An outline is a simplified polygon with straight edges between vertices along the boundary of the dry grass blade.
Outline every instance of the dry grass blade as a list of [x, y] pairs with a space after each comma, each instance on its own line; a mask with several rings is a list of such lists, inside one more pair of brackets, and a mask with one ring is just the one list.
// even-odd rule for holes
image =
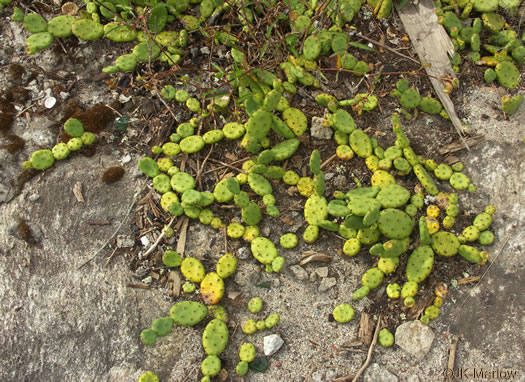
[[471, 276], [469, 277], [468, 277], [458, 280], [457, 285], [459, 286], [466, 285], [477, 282], [481, 279], [481, 276]]
[[334, 257], [321, 253], [316, 253], [312, 251], [305, 251], [302, 256], [302, 260], [300, 261], [300, 265], [304, 265], [309, 263], [312, 262], [330, 262], [333, 258]]

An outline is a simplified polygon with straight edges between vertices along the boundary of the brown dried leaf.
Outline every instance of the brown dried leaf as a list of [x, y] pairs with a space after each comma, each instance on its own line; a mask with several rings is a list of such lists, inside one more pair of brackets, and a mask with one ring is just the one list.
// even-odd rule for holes
[[226, 158], [227, 159], [231, 161], [235, 161], [239, 158], [234, 154], [229, 152], [226, 152], [224, 155]]
[[478, 282], [481, 278], [481, 276], [469, 276], [471, 277], [467, 277], [460, 280], [458, 280], [457, 285], [459, 286], [466, 285], [471, 283]]
[[290, 226], [295, 224], [295, 221], [289, 216], [282, 216], [280, 220], [284, 223], [288, 225], [290, 225]]
[[321, 253], [317, 253], [313, 251], [305, 251], [302, 255], [302, 260], [300, 261], [300, 265], [304, 265], [314, 261], [323, 262], [330, 262], [333, 258], [334, 257]]
[[363, 344], [363, 343], [360, 339], [356, 338], [353, 339], [348, 341], [345, 341], [341, 346], [345, 348], [358, 347], [362, 346]]
[[83, 189], [83, 186], [81, 182], [76, 182], [73, 186], [73, 193], [78, 203], [85, 203], [85, 200], [82, 193]]

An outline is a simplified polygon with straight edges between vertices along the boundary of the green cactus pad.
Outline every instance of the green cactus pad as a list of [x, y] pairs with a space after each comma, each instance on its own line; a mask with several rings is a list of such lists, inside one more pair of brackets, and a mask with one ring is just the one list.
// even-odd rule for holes
[[483, 257], [481, 256], [479, 251], [475, 248], [471, 246], [467, 245], [460, 245], [458, 249], [459, 254], [468, 261], [472, 263], [478, 264], [482, 262], [483, 261]]
[[224, 136], [229, 139], [240, 139], [245, 133], [245, 128], [242, 124], [235, 122], [231, 122], [233, 123], [228, 123], [224, 125], [223, 130]]
[[39, 170], [44, 170], [51, 167], [54, 163], [55, 159], [51, 150], [44, 149], [38, 150], [34, 152], [31, 156], [30, 160], [32, 168]]
[[384, 328], [379, 331], [378, 340], [379, 344], [384, 347], [391, 347], [394, 343], [394, 335], [386, 328]]
[[257, 194], [261, 196], [272, 193], [272, 187], [269, 181], [267, 180], [262, 176], [258, 174], [254, 173], [250, 173], [248, 176], [248, 185], [249, 183], [251, 189]]
[[394, 272], [399, 264], [399, 257], [388, 258], [382, 257], [381, 257], [378, 262], [377, 267], [385, 274], [390, 274]]
[[160, 380], [158, 376], [154, 373], [150, 371], [147, 371], [141, 375], [138, 382], [160, 382]]
[[104, 28], [101, 24], [89, 19], [82, 19], [77, 21], [72, 24], [72, 33], [78, 38], [82, 40], [86, 40], [88, 41], [97, 39], [103, 36], [104, 32]]
[[417, 165], [413, 166], [413, 170], [415, 174], [419, 180], [421, 184], [430, 195], [436, 195], [439, 191], [437, 187], [432, 179], [428, 174], [424, 168], [419, 164], [415, 164]]
[[156, 342], [157, 336], [156, 332], [154, 330], [150, 329], [146, 329], [141, 332], [140, 337], [144, 345], [152, 345]]
[[454, 172], [451, 167], [446, 164], [442, 163], [438, 165], [434, 171], [434, 174], [438, 179], [443, 180], [449, 180], [453, 173]]
[[401, 286], [397, 283], [391, 283], [393, 284], [388, 284], [386, 289], [386, 293], [389, 298], [394, 299], [400, 298], [401, 294]]
[[287, 125], [293, 131], [296, 136], [300, 136], [307, 130], [308, 124], [307, 118], [303, 112], [298, 109], [294, 108], [289, 108], [284, 110], [282, 114], [282, 118]]
[[363, 286], [365, 286], [371, 289], [373, 289], [380, 285], [383, 279], [384, 275], [382, 271], [378, 268], [369, 268], [364, 274], [361, 281]]
[[407, 280], [419, 283], [426, 279], [430, 273], [433, 265], [434, 259], [434, 253], [431, 247], [427, 245], [421, 245], [414, 250], [409, 257], [406, 269]]
[[[217, 304], [224, 295], [224, 282], [222, 278], [218, 274], [214, 272], [208, 272], [202, 280], [200, 284], [200, 290], [202, 298], [205, 304]], [[181, 270], [182, 272], [182, 265]]]
[[56, 160], [60, 160], [65, 159], [69, 155], [70, 151], [66, 144], [62, 142], [55, 144], [55, 146], [51, 149], [53, 155]]
[[250, 343], [242, 343], [239, 350], [239, 358], [240, 360], [248, 363], [251, 362], [256, 359], [255, 358], [256, 354], [256, 350], [254, 345]]
[[297, 138], [292, 138], [284, 141], [276, 145], [271, 149], [274, 153], [274, 160], [279, 161], [286, 159], [292, 156], [295, 152], [299, 146], [300, 142]]
[[442, 111], [443, 107], [439, 101], [431, 97], [423, 97], [419, 105], [420, 109], [424, 112], [430, 114], [438, 114]]
[[458, 190], [467, 190], [469, 186], [470, 182], [470, 179], [464, 174], [460, 172], [454, 172], [449, 179], [450, 185], [454, 188]]
[[188, 258], [184, 258], [181, 264], [181, 271], [184, 276], [189, 280], [196, 283], [200, 283], [204, 279], [205, 275], [205, 270], [203, 265], [198, 259], [190, 257], [186, 257]]
[[359, 157], [366, 158], [371, 155], [372, 155], [373, 151], [372, 145], [369, 137], [363, 131], [359, 129], [354, 129], [350, 135], [349, 142], [352, 149]]
[[296, 235], [293, 233], [287, 233], [283, 235], [282, 235], [280, 239], [280, 246], [286, 249], [291, 249], [296, 247], [298, 243], [298, 239]]
[[341, 200], [333, 200], [328, 203], [327, 210], [328, 214], [338, 217], [345, 217], [350, 214], [350, 210], [347, 206], [345, 202]]
[[370, 292], [371, 288], [368, 286], [362, 286], [353, 292], [351, 296], [352, 300], [359, 300], [364, 298], [367, 297]]
[[83, 144], [81, 139], [76, 137], [72, 138], [67, 142], [67, 145], [70, 151], [76, 151], [81, 149]]
[[170, 184], [170, 177], [165, 174], [160, 174], [153, 178], [153, 186], [155, 190], [162, 194], [163, 194], [172, 190]]
[[163, 317], [156, 319], [153, 321], [151, 329], [160, 337], [161, 336], [165, 336], [169, 334], [172, 330], [174, 323], [173, 319], [170, 317]]
[[180, 146], [181, 151], [185, 153], [194, 153], [199, 151], [204, 147], [205, 143], [204, 139], [201, 136], [197, 135], [192, 135], [182, 139], [179, 144]]
[[250, 319], [245, 322], [245, 323], [242, 327], [242, 331], [246, 334], [254, 334], [257, 330], [256, 320]]
[[[127, 25], [121, 25], [117, 22], [111, 22], [104, 25], [104, 36], [110, 40], [116, 42], [127, 42], [134, 41], [137, 37], [137, 31], [133, 30]], [[49, 22], [50, 25], [54, 19]]]
[[176, 191], [180, 193], [184, 193], [185, 191], [190, 190], [195, 188], [195, 181], [193, 177], [189, 174], [185, 172], [180, 171], [173, 175], [170, 182], [172, 188]]
[[263, 109], [259, 109], [249, 118], [245, 125], [247, 135], [261, 139], [266, 136], [270, 129], [273, 121], [271, 113]]
[[347, 134], [351, 134], [355, 129], [355, 122], [351, 115], [345, 110], [339, 109], [334, 114], [332, 119], [332, 123], [335, 129]]
[[182, 258], [180, 256], [176, 251], [172, 250], [167, 250], [163, 255], [162, 260], [163, 264], [169, 267], [175, 267], [180, 266], [182, 262]]
[[510, 116], [516, 113], [525, 100], [524, 96], [520, 94], [517, 95], [513, 97], [506, 96], [503, 96], [501, 100], [502, 109], [506, 114]]
[[402, 93], [400, 98], [400, 102], [401, 106], [407, 109], [412, 109], [418, 107], [421, 101], [421, 97], [416, 89], [412, 88], [409, 88]]
[[26, 53], [33, 54], [37, 52], [45, 49], [50, 46], [53, 40], [53, 35], [48, 32], [41, 32], [30, 35], [26, 40]]
[[336, 321], [340, 323], [344, 323], [348, 322], [352, 320], [355, 314], [354, 308], [349, 304], [345, 303], [344, 303], [335, 307], [332, 313], [333, 316]]
[[252, 297], [254, 298], [250, 299], [247, 306], [249, 311], [253, 313], [257, 313], [260, 312], [263, 306], [263, 300], [259, 297]]
[[201, 366], [201, 370], [204, 376], [208, 376], [212, 377], [217, 375], [220, 372], [221, 368], [221, 360], [215, 355], [209, 355], [202, 361]]
[[480, 232], [478, 228], [472, 225], [473, 226], [468, 226], [463, 230], [462, 235], [467, 241], [472, 242], [476, 241], [479, 238]]
[[29, 32], [34, 34], [48, 31], [47, 24], [46, 20], [40, 15], [35, 13], [31, 13], [26, 15], [25, 16], [23, 22], [24, 28]]
[[237, 260], [233, 255], [229, 254], [225, 254], [218, 260], [216, 268], [217, 274], [223, 279], [224, 279], [230, 276], [235, 272], [237, 265]]
[[208, 324], [205, 329], [203, 333], [202, 341], [205, 352], [209, 355], [214, 355], [218, 356], [223, 352], [228, 342], [228, 329], [225, 323], [221, 320], [217, 319], [212, 319]]
[[411, 234], [414, 224], [412, 218], [402, 211], [400, 210], [390, 208], [381, 211], [380, 216], [378, 222], [378, 227], [382, 234], [391, 239], [403, 239], [407, 237]]
[[198, 302], [188, 301], [183, 301], [175, 304], [170, 310], [170, 316], [177, 326], [193, 326], [197, 324], [203, 320], [208, 314], [208, 308], [204, 305]]
[[279, 314], [275, 313], [271, 313], [264, 321], [265, 321], [266, 328], [270, 329], [274, 327], [280, 322], [280, 318]]
[[485, 230], [486, 231], [482, 231], [479, 236], [478, 239], [479, 244], [484, 245], [491, 245], [494, 241], [494, 235], [491, 231]]
[[313, 35], [309, 35], [304, 42], [303, 47], [303, 54], [306, 60], [315, 60], [319, 55], [321, 51], [321, 42], [320, 40], [317, 36]]
[[249, 202], [249, 204], [241, 210], [242, 218], [245, 223], [251, 226], [257, 225], [261, 220], [262, 218], [262, 212], [261, 210], [257, 204], [253, 202]]
[[264, 237], [258, 237], [253, 239], [251, 243], [251, 250], [253, 255], [257, 260], [263, 264], [271, 264], [274, 259], [278, 256], [278, 252], [274, 244], [268, 239]]
[[76, 21], [75, 17], [67, 15], [62, 15], [54, 18], [49, 21], [47, 25], [47, 31], [55, 37], [60, 38], [66, 38], [72, 36], [72, 24]]
[[313, 243], [317, 240], [319, 233], [319, 227], [316, 225], [308, 225], [304, 232], [303, 233], [303, 240], [307, 243]]
[[501, 85], [506, 88], [515, 88], [519, 85], [519, 81], [520, 73], [514, 64], [508, 61], [504, 61], [497, 64], [495, 70], [498, 80]]
[[389, 184], [384, 186], [378, 194], [376, 198], [381, 204], [383, 208], [396, 208], [400, 207], [406, 203], [410, 198], [410, 192], [403, 187], [396, 184]]
[[414, 281], [407, 281], [403, 286], [401, 290], [401, 296], [403, 299], [412, 298], [417, 294], [418, 288], [418, 283]]
[[122, 71], [126, 72], [133, 71], [135, 68], [137, 64], [137, 57], [133, 54], [126, 54], [118, 57], [115, 62], [116, 66]]
[[479, 12], [491, 12], [495, 11], [498, 7], [498, 0], [474, 0], [473, 5], [473, 9]]
[[247, 373], [249, 369], [249, 363], [247, 362], [242, 361], [238, 363], [235, 369], [236, 374], [241, 377], [245, 376]]
[[492, 222], [492, 215], [486, 212], [482, 212], [475, 217], [473, 222], [473, 226], [474, 226], [480, 231], [486, 231]]
[[447, 257], [454, 256], [458, 251], [460, 243], [457, 237], [453, 233], [443, 231], [439, 231], [431, 236], [431, 244], [432, 248], [436, 254]]
[[325, 198], [321, 196], [315, 195], [311, 195], [307, 200], [305, 204], [304, 211], [305, 220], [311, 225], [318, 225], [321, 221], [326, 219], [328, 215], [327, 208], [327, 202]]
[[243, 236], [244, 232], [244, 227], [241, 223], [233, 222], [228, 225], [227, 230], [227, 235], [232, 238], [239, 238]]

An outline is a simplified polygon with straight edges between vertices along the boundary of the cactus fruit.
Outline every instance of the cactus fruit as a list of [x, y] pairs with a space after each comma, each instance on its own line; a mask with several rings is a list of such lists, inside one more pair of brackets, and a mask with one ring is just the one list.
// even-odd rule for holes
[[265, 321], [266, 328], [270, 329], [276, 326], [280, 321], [280, 317], [277, 313], [273, 313], [266, 317], [264, 321]]
[[211, 272], [206, 274], [200, 284], [201, 295], [205, 304], [217, 304], [224, 295], [224, 282], [222, 278], [215, 272]]
[[386, 290], [387, 296], [392, 299], [396, 299], [400, 297], [401, 295], [401, 286], [397, 283], [391, 283], [393, 284], [388, 284]]
[[384, 328], [379, 331], [378, 337], [378, 341], [381, 346], [385, 347], [389, 347], [393, 345], [394, 343], [394, 335], [386, 328]]
[[384, 275], [382, 271], [378, 268], [370, 268], [363, 274], [362, 279], [361, 281], [363, 286], [367, 286], [368, 288], [373, 289], [380, 285], [383, 279]]
[[434, 253], [432, 249], [429, 245], [421, 245], [414, 250], [409, 257], [406, 269], [407, 279], [414, 282], [419, 283], [426, 279], [430, 273], [433, 265], [434, 259]]
[[456, 189], [459, 190], [467, 190], [469, 186], [470, 180], [466, 175], [460, 172], [455, 172], [453, 173], [449, 180], [451, 186]]
[[352, 300], [356, 300], [356, 301], [364, 298], [367, 297], [371, 289], [369, 286], [362, 286], [353, 292], [351, 296]]
[[272, 242], [268, 239], [264, 237], [258, 237], [253, 239], [251, 243], [251, 250], [253, 255], [257, 260], [263, 264], [271, 264], [274, 259], [278, 256], [278, 252], [276, 248]]
[[183, 292], [188, 294], [193, 293], [196, 291], [196, 286], [192, 282], [186, 281], [182, 286], [182, 288]]
[[162, 318], [155, 319], [152, 324], [151, 329], [155, 332], [157, 336], [164, 336], [168, 335], [171, 331], [173, 327], [174, 323], [173, 319], [170, 317], [160, 317]]
[[240, 361], [237, 365], [235, 370], [237, 375], [241, 377], [245, 376], [247, 373], [249, 369], [249, 365], [248, 362], [242, 361]]
[[350, 146], [352, 149], [359, 157], [366, 158], [372, 154], [373, 150], [371, 142], [369, 137], [363, 131], [359, 129], [354, 129], [350, 135], [349, 140]]
[[389, 184], [382, 187], [380, 192], [376, 196], [377, 199], [381, 204], [383, 208], [397, 208], [403, 206], [410, 198], [410, 192], [403, 187], [396, 184]]
[[172, 250], [167, 250], [163, 255], [162, 260], [164, 264], [168, 267], [176, 267], [181, 265], [182, 261], [181, 257], [180, 256], [177, 252]]
[[503, 87], [508, 88], [515, 88], [519, 85], [519, 81], [520, 73], [514, 64], [508, 61], [504, 61], [497, 64], [495, 70], [497, 78], [499, 82]]
[[51, 167], [54, 163], [55, 159], [51, 150], [41, 149], [33, 152], [30, 159], [31, 167], [37, 170], [44, 170]]
[[458, 239], [454, 234], [444, 231], [440, 231], [431, 236], [431, 246], [435, 253], [439, 255], [448, 257], [453, 256], [457, 253], [460, 246], [460, 243]]
[[150, 371], [147, 371], [141, 375], [138, 382], [160, 382], [160, 380], [158, 376], [154, 373]]
[[383, 234], [390, 239], [403, 239], [407, 237], [411, 234], [414, 224], [412, 218], [402, 211], [397, 209], [387, 208], [389, 209], [382, 210], [378, 222], [378, 227], [382, 234]]
[[217, 273], [220, 277], [220, 278], [224, 279], [230, 276], [235, 272], [237, 265], [237, 259], [233, 256], [230, 254], [225, 254], [218, 260], [216, 268]]
[[417, 294], [418, 286], [417, 282], [413, 281], [407, 281], [403, 286], [401, 290], [401, 296], [404, 300], [405, 299], [409, 297], [413, 297]]
[[144, 345], [152, 345], [156, 342], [157, 336], [156, 332], [152, 329], [146, 329], [141, 332], [140, 337]]
[[188, 301], [183, 301], [175, 304], [170, 310], [170, 316], [173, 320], [176, 325], [181, 326], [193, 326], [197, 324], [201, 321], [207, 316], [208, 312], [208, 308], [204, 305], [198, 302]]
[[223, 352], [228, 342], [228, 329], [225, 323], [221, 320], [217, 319], [212, 319], [207, 325], [203, 333], [202, 341], [203, 347], [207, 355], [214, 355], [218, 356]]
[[348, 322], [352, 320], [355, 314], [354, 308], [350, 305], [345, 303], [342, 303], [334, 308], [332, 314], [335, 320], [340, 323], [344, 323]]
[[189, 280], [196, 283], [200, 283], [205, 277], [205, 271], [204, 267], [201, 262], [197, 259], [191, 257], [187, 257], [182, 260], [181, 267], [181, 271], [184, 276]]
[[248, 363], [253, 361], [255, 358], [256, 354], [256, 350], [254, 345], [250, 343], [242, 343], [239, 350], [239, 358], [240, 360]]

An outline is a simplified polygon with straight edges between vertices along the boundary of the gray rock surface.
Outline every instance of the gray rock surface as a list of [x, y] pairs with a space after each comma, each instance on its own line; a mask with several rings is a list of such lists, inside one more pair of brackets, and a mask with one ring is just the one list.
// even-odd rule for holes
[[417, 320], [404, 323], [397, 327], [395, 334], [395, 344], [419, 360], [423, 359], [430, 349], [435, 336], [434, 331], [428, 326], [423, 324], [418, 320]]
[[321, 280], [320, 284], [318, 289], [320, 293], [324, 293], [325, 292], [336, 285], [337, 284], [337, 280], [335, 278], [331, 277], [326, 277]]
[[299, 265], [294, 265], [290, 267], [290, 270], [293, 274], [296, 279], [302, 281], [302, 280], [306, 280], [308, 277], [308, 273]]
[[312, 124], [310, 130], [311, 136], [314, 138], [320, 139], [327, 140], [331, 139], [333, 132], [333, 130], [328, 126], [324, 126], [324, 121], [325, 123], [326, 119], [321, 117], [314, 117], [316, 116], [312, 117]]

